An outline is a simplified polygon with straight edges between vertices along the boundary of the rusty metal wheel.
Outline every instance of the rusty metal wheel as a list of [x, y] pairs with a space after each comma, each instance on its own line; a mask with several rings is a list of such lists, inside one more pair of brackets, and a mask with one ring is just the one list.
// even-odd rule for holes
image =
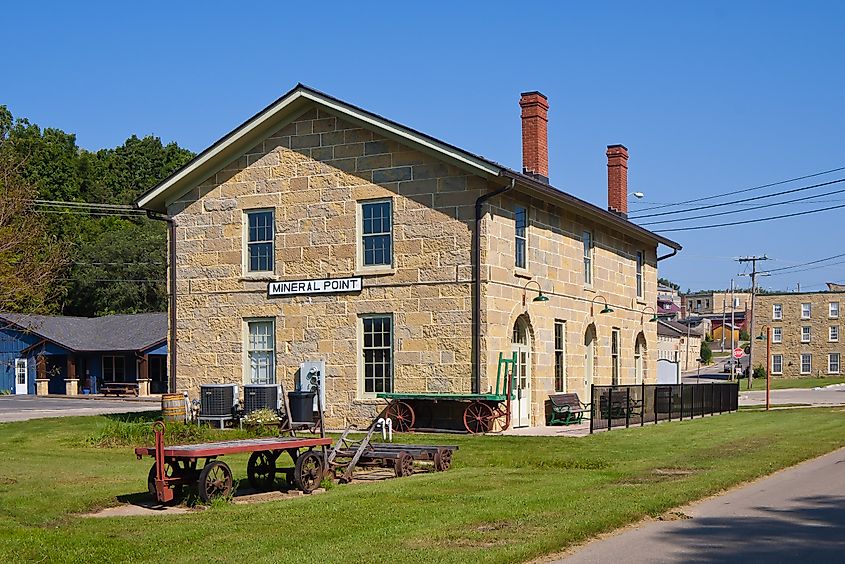
[[385, 409], [384, 417], [392, 419], [392, 427], [395, 432], [408, 432], [413, 428], [415, 420], [415, 415], [414, 411], [410, 405], [401, 401], [394, 401]]
[[465, 409], [463, 418], [465, 427], [469, 433], [473, 434], [490, 432], [495, 417], [493, 409], [487, 404], [475, 401], [469, 404]]
[[224, 462], [214, 460], [205, 465], [200, 473], [198, 481], [198, 493], [201, 500], [207, 503], [213, 499], [219, 497], [225, 497], [231, 495], [233, 490], [233, 481], [231, 469]]
[[254, 489], [264, 491], [271, 490], [275, 482], [276, 467], [275, 462], [276, 458], [271, 451], [258, 451], [252, 453], [249, 459], [247, 467], [247, 474], [249, 483]]
[[[157, 466], [154, 462], [148, 474], [148, 490], [151, 496], [156, 500], [158, 500], [155, 482], [157, 471]], [[166, 461], [165, 464], [165, 477], [168, 478], [181, 477], [181, 472], [177, 465]], [[174, 500], [181, 498], [184, 490], [184, 485], [180, 483], [171, 483], [168, 487], [174, 492]]]
[[298, 455], [294, 471], [294, 482], [298, 488], [305, 493], [310, 493], [319, 487], [323, 476], [323, 465], [322, 458], [317, 452], [311, 451], [307, 451]]
[[434, 456], [434, 467], [436, 471], [447, 471], [451, 467], [452, 459], [452, 451], [448, 449], [438, 449]]
[[403, 451], [398, 454], [394, 462], [394, 470], [396, 477], [404, 477], [412, 475], [414, 471], [413, 464], [413, 459], [411, 455]]

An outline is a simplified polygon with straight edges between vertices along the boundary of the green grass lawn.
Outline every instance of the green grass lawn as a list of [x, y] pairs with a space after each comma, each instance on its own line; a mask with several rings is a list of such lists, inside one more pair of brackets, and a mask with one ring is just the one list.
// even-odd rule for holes
[[[400, 440], [460, 445], [452, 470], [366, 484], [336, 486], [324, 494], [251, 505], [216, 505], [187, 515], [88, 519], [78, 513], [118, 503], [117, 497], [143, 494], [150, 460], [137, 461], [129, 447], [101, 448], [86, 441], [109, 421], [105, 417], [71, 418], [0, 424], [0, 562], [340, 562], [517, 562], [557, 551], [595, 535], [716, 492], [845, 445], [845, 410], [828, 408], [770, 412], [745, 412], [598, 434], [587, 438], [414, 435]], [[245, 456], [226, 457], [238, 478], [245, 478]], [[813, 429], [811, 442], [805, 430]]]
[[[845, 382], [845, 377], [829, 377], [825, 378], [771, 378], [771, 389], [811, 388], [825, 386], [833, 384], [837, 384]], [[765, 379], [755, 379], [753, 383], [753, 389], [758, 390], [765, 390], [766, 386]]]

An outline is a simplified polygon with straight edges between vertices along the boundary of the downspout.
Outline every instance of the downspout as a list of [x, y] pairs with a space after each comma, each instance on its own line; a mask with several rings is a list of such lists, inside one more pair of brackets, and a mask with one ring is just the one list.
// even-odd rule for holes
[[481, 296], [482, 283], [481, 278], [481, 226], [483, 215], [483, 205], [490, 199], [512, 189], [516, 181], [512, 178], [509, 185], [497, 190], [480, 196], [475, 203], [475, 228], [473, 234], [473, 258], [474, 280], [472, 323], [472, 343], [474, 372], [472, 382], [472, 393], [481, 393], [481, 378], [482, 362], [480, 346], [481, 338], [481, 317], [482, 313]]
[[149, 219], [167, 222], [168, 229], [168, 244], [169, 248], [168, 255], [169, 302], [168, 306], [169, 314], [169, 328], [168, 361], [169, 380], [168, 391], [174, 393], [176, 388], [177, 345], [176, 330], [176, 270], [175, 266], [176, 248], [176, 230], [174, 221], [171, 216], [160, 214], [147, 210], [147, 215]]
[[673, 251], [668, 254], [658, 257], [657, 256], [656, 262], [659, 262], [665, 259], [666, 259], [670, 258], [674, 256], [678, 253], [678, 249], [677, 248], [673, 248], [672, 250]]

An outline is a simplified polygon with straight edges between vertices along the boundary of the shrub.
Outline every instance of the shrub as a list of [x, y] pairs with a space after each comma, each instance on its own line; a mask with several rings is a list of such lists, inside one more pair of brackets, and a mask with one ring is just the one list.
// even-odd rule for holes
[[750, 341], [750, 337], [749, 333], [745, 330], [741, 329], [739, 333], [739, 337], [740, 341]]
[[709, 344], [706, 341], [701, 343], [700, 352], [700, 358], [704, 364], [710, 364], [712, 361], [713, 354]]
[[759, 364], [754, 367], [753, 374], [754, 379], [765, 379], [767, 376], [766, 368]]

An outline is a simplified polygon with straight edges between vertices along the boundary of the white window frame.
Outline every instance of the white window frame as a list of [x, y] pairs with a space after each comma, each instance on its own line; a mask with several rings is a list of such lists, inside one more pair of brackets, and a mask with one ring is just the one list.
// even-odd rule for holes
[[776, 303], [772, 305], [772, 320], [783, 320], [783, 307], [781, 303]]
[[555, 380], [554, 384], [556, 392], [566, 392], [567, 386], [567, 370], [566, 347], [566, 322], [557, 318], [554, 322], [554, 341], [553, 345], [554, 349], [554, 376]]
[[[15, 386], [28, 384], [28, 369], [27, 358], [15, 358]], [[23, 377], [23, 381], [21, 381], [21, 374]]]
[[773, 354], [771, 362], [772, 370], [772, 374], [783, 374], [783, 354]]
[[829, 302], [829, 319], [839, 319], [839, 307], [840, 303], [838, 302]]
[[593, 280], [594, 268], [593, 270], [594, 255], [593, 251], [594, 247], [594, 241], [592, 232], [585, 230], [582, 233], [584, 281], [585, 286], [590, 287], [593, 285]]
[[[373, 271], [382, 270], [390, 270], [394, 268], [395, 261], [394, 234], [394, 229], [395, 225], [394, 216], [395, 209], [392, 198], [379, 198], [381, 199], [363, 200], [357, 201], [357, 245], [357, 265], [359, 270]], [[376, 233], [364, 234], [364, 210], [365, 206], [383, 204], [388, 204], [389, 208], [390, 226], [389, 230]], [[365, 265], [365, 237], [383, 236], [388, 235], [389, 247], [388, 252], [390, 258], [387, 263]]]
[[643, 276], [645, 255], [644, 251], [637, 251], [636, 256], [636, 296], [639, 298], [643, 298], [644, 294], [644, 283]]
[[801, 326], [801, 343], [811, 343], [811, 326]]
[[[275, 318], [269, 317], [244, 318], [244, 334], [243, 338], [244, 346], [244, 361], [243, 384], [273, 384], [277, 383], [276, 364], [276, 331]], [[260, 324], [269, 325], [270, 329], [270, 348], [253, 348], [253, 344], [251, 326]], [[255, 377], [257, 374], [253, 373], [252, 353], [269, 353], [269, 364], [267, 365], [269, 377], [262, 380]]]
[[[271, 274], [275, 274], [275, 210], [272, 208], [257, 208], [251, 209], [243, 210], [243, 254], [244, 258], [242, 267], [245, 274], [254, 276]], [[250, 241], [250, 215], [269, 212], [270, 218], [271, 236], [269, 240], [263, 239], [262, 240]], [[270, 243], [270, 270], [251, 270], [250, 250], [251, 246]]]
[[[841, 356], [839, 352], [828, 353], [828, 365], [827, 374], [839, 374], [841, 369]], [[835, 357], [835, 370], [833, 360]]]
[[829, 332], [828, 341], [831, 342], [838, 342], [839, 340], [839, 326], [829, 326]]
[[621, 374], [621, 330], [618, 328], [613, 328], [611, 332], [611, 367], [612, 385], [617, 385], [621, 384], [620, 378]]
[[[800, 374], [804, 375], [812, 373], [812, 353], [802, 353], [800, 356]], [[807, 359], [807, 363], [808, 367], [806, 372], [804, 368], [805, 363], [804, 362], [805, 358]]]
[[[529, 213], [528, 208], [523, 206], [514, 206], [514, 264], [515, 268], [525, 270], [528, 268], [527, 254], [528, 250], [528, 235]], [[520, 232], [519, 221], [519, 215], [521, 214], [523, 218], [523, 224]]]
[[385, 390], [385, 392], [390, 392], [394, 391], [395, 381], [395, 359], [394, 342], [396, 333], [395, 328], [394, 317], [392, 313], [376, 313], [372, 314], [365, 314], [359, 315], [358, 322], [358, 392], [359, 398], [368, 399], [375, 398], [377, 393], [382, 393], [375, 391], [367, 392], [366, 390], [365, 320], [370, 319], [385, 319], [389, 320], [390, 326], [390, 342], [388, 347], [381, 346], [377, 347], [373, 346], [369, 348], [381, 350], [387, 350], [389, 355], [389, 383], [390, 390]]
[[812, 303], [801, 303], [801, 319], [804, 320], [811, 319], [812, 311]]
[[782, 327], [773, 327], [772, 330], [772, 343], [782, 343]]

